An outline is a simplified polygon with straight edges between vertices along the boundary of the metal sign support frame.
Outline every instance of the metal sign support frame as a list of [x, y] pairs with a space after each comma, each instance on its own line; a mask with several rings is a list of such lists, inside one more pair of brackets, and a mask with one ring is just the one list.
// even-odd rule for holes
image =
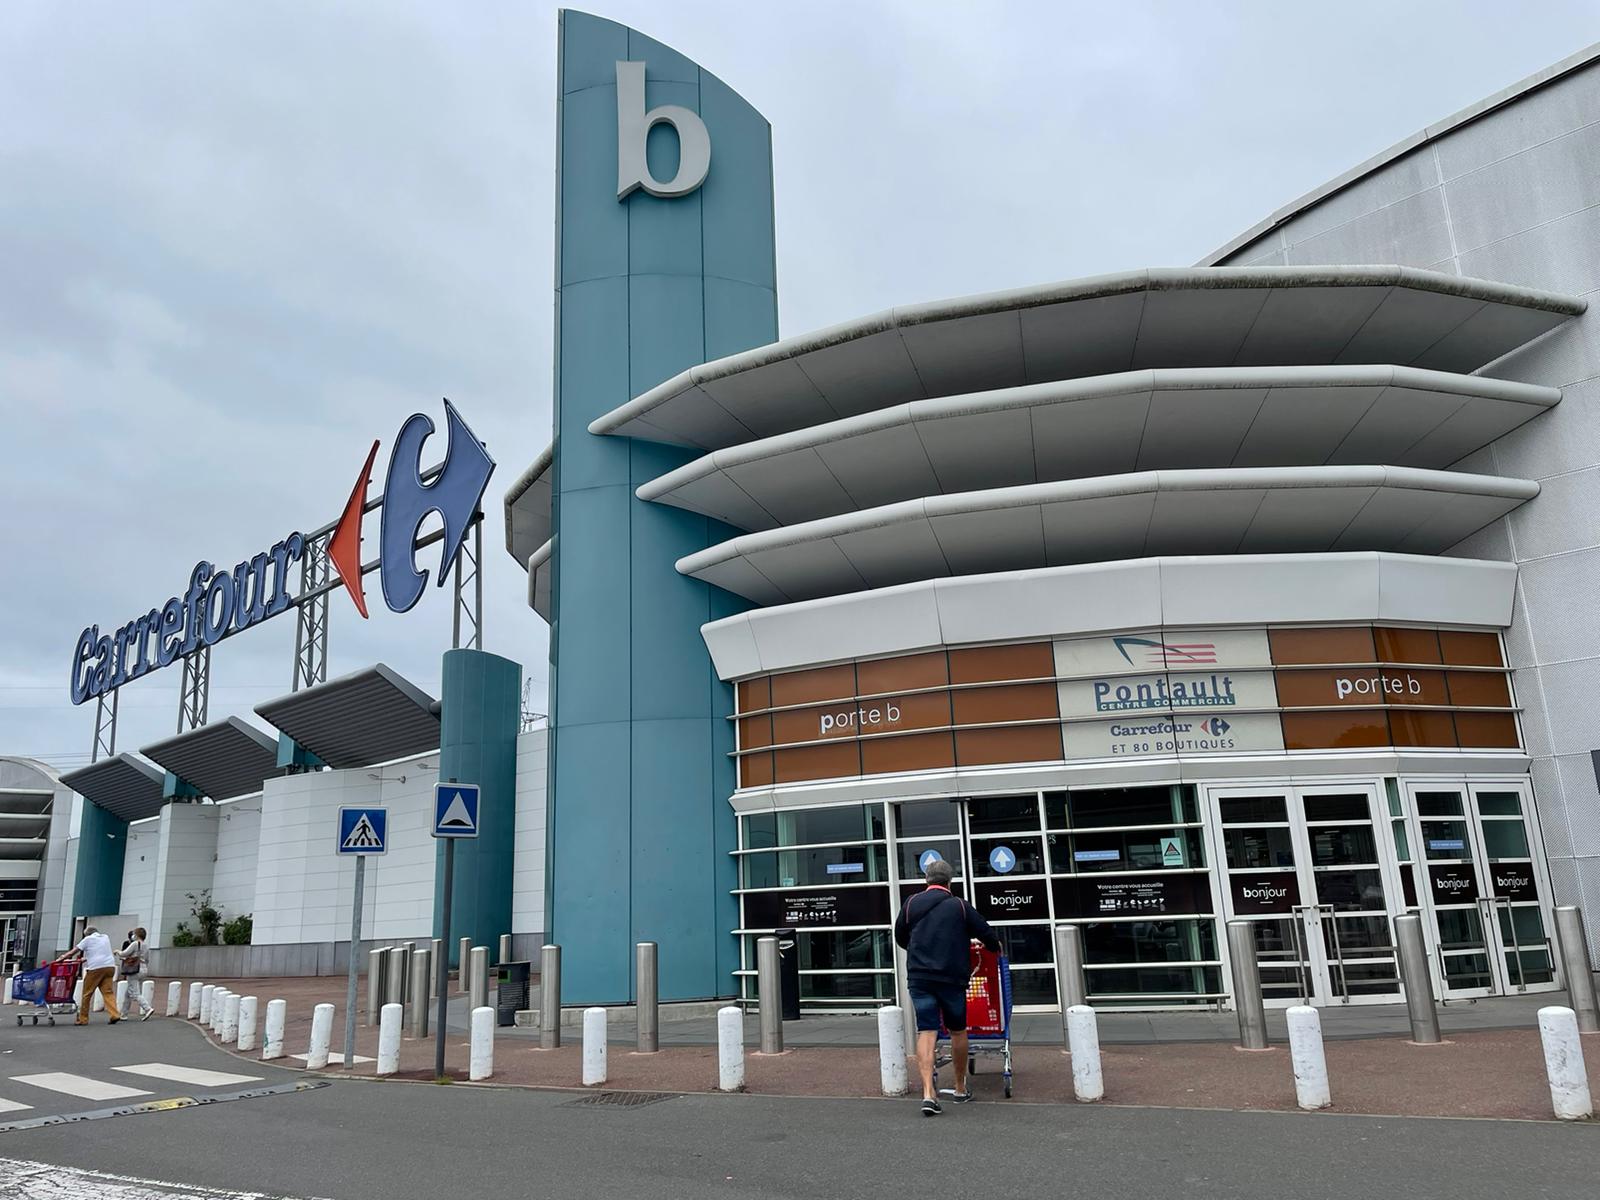
[[103, 753], [107, 758], [116, 754], [116, 740], [119, 688], [113, 688], [107, 693], [103, 693], [97, 698], [95, 730], [91, 758], [91, 762], [97, 762]]

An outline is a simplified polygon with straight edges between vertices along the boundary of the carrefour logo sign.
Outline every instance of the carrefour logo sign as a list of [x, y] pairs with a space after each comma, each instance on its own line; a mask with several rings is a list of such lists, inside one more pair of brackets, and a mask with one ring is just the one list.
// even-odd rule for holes
[[[381, 506], [378, 563], [361, 563], [362, 526], [368, 506], [367, 491], [379, 444], [375, 440], [340, 519], [328, 535], [327, 554], [361, 615], [368, 616], [362, 578], [366, 570], [379, 569], [385, 603], [395, 612], [409, 611], [421, 597], [428, 575], [416, 565], [415, 544], [418, 526], [432, 512], [443, 520], [443, 544], [437, 581], [442, 587], [474, 517], [496, 463], [447, 400], [448, 449], [443, 464], [425, 480], [419, 463], [423, 445], [436, 429], [426, 414], [414, 414], [402, 424], [389, 460]], [[186, 589], [120, 626], [104, 630], [94, 624], [80, 632], [71, 660], [70, 695], [78, 705], [296, 606], [305, 599], [291, 592], [290, 569], [304, 560], [311, 540], [298, 530], [226, 571], [203, 559], [193, 567]]]

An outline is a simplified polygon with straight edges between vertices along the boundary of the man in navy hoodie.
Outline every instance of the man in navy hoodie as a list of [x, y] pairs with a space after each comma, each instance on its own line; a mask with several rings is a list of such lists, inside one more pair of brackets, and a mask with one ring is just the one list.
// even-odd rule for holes
[[922, 1116], [929, 1117], [942, 1113], [933, 1081], [935, 1050], [941, 1019], [950, 1036], [955, 1079], [954, 1101], [961, 1104], [973, 1099], [968, 1081], [967, 988], [971, 973], [970, 940], [977, 939], [994, 952], [1001, 946], [994, 929], [966, 901], [950, 893], [953, 869], [946, 860], [935, 859], [925, 868], [926, 889], [907, 900], [895, 924], [896, 943], [907, 952], [907, 988], [916, 1015], [918, 1061], [923, 1087]]

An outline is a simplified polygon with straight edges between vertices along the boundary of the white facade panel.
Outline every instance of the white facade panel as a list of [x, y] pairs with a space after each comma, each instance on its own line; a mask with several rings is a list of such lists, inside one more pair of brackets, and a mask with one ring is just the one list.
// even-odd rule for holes
[[118, 912], [133, 917], [148, 928], [153, 916], [161, 837], [159, 816], [130, 824], [126, 839], [122, 885]]
[[545, 896], [545, 853], [547, 818], [548, 730], [541, 729], [520, 734], [518, 738], [516, 788], [516, 825], [511, 933], [543, 935], [547, 932]]

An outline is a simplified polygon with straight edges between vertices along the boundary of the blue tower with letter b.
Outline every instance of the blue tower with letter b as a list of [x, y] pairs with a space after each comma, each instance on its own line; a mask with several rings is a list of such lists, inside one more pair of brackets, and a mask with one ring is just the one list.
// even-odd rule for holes
[[696, 457], [691, 449], [588, 433], [588, 423], [686, 368], [777, 339], [770, 128], [763, 117], [724, 83], [668, 47], [622, 25], [568, 10], [559, 17], [555, 435], [552, 493], [551, 692], [547, 897], [551, 938], [563, 945], [565, 1003], [625, 1003], [633, 998], [632, 947], [639, 939], [659, 942], [663, 1001], [733, 995], [737, 963], [734, 847], [731, 689], [716, 678], [698, 627], [746, 608], [745, 601], [676, 572], [675, 561], [729, 536], [726, 528], [702, 516], [637, 500], [634, 487]]

